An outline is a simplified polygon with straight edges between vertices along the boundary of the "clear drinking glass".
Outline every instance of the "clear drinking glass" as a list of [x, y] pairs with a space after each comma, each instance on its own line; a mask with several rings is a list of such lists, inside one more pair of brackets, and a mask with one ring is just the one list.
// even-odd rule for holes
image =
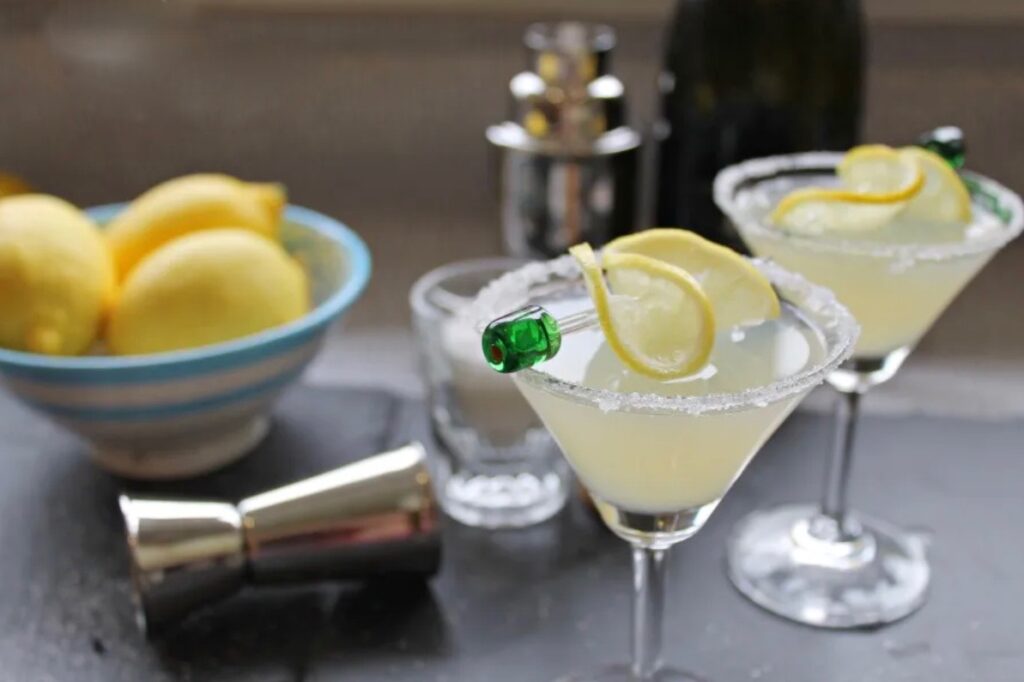
[[424, 274], [412, 287], [410, 301], [422, 372], [427, 388], [432, 427], [444, 456], [435, 462], [440, 505], [452, 517], [468, 525], [487, 528], [522, 527], [548, 519], [563, 509], [570, 487], [569, 472], [547, 432], [517, 390], [511, 378], [494, 373], [482, 358], [479, 335], [463, 312], [483, 285], [527, 261], [520, 259], [496, 258], [454, 262]]
[[972, 173], [963, 174], [975, 189], [972, 223], [959, 241], [924, 244], [844, 239], [826, 230], [820, 235], [793, 235], [770, 225], [769, 214], [782, 197], [797, 187], [836, 185], [835, 169], [843, 155], [821, 152], [757, 159], [724, 169], [715, 179], [715, 200], [757, 256], [768, 258], [832, 290], [855, 316], [863, 329], [853, 355], [827, 379], [839, 393], [833, 456], [828, 468], [824, 494], [820, 505], [793, 505], [753, 513], [737, 525], [728, 548], [729, 578], [743, 594], [769, 611], [809, 625], [838, 628], [864, 627], [892, 622], [911, 613], [924, 602], [930, 574], [923, 538], [883, 522], [848, 510], [848, 486], [859, 405], [865, 392], [893, 377], [914, 346], [950, 302], [997, 251], [1020, 233], [1024, 219], [1020, 198], [996, 182]]
[[[582, 482], [587, 486], [607, 527], [631, 545], [634, 565], [632, 637], [632, 661], [562, 678], [563, 682], [673, 681], [699, 679], [662, 665], [661, 652], [667, 549], [697, 533], [757, 450], [809, 390], [824, 380], [851, 352], [857, 333], [857, 323], [829, 292], [775, 265], [754, 261], [775, 286], [786, 309], [816, 341], [821, 351], [782, 379], [730, 393], [682, 396], [605, 390], [562, 379], [545, 371], [545, 363], [513, 374], [518, 386], [551, 432]], [[579, 313], [591, 304], [572, 256], [532, 265], [504, 276], [482, 292], [474, 305], [479, 330], [490, 320], [526, 306], [541, 306], [555, 315]], [[563, 338], [557, 360], [589, 371], [607, 358], [599, 353], [588, 358], [583, 351], [584, 340], [577, 336]], [[745, 372], [745, 365], [715, 367], [715, 372]], [[598, 329], [580, 334], [601, 334]]]

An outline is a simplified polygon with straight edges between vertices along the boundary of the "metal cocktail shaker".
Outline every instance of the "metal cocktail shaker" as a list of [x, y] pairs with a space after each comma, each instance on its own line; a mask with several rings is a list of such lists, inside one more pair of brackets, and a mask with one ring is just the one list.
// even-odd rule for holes
[[530, 55], [530, 68], [511, 79], [511, 112], [509, 120], [486, 129], [487, 139], [501, 150], [500, 179], [500, 210], [505, 249], [515, 256], [554, 257], [576, 242], [587, 241], [597, 246], [634, 229], [637, 210], [638, 163], [641, 135], [626, 125], [625, 89], [621, 81], [607, 71], [616, 36], [610, 27], [574, 22], [530, 25], [524, 39]]
[[247, 498], [236, 504], [217, 500], [154, 499], [122, 495], [119, 502], [126, 527], [138, 621], [149, 633], [203, 605], [227, 596], [248, 585], [360, 579], [382, 576], [430, 576], [437, 571], [440, 558], [440, 538], [437, 525], [437, 508], [422, 444], [414, 443], [347, 465], [326, 473]]

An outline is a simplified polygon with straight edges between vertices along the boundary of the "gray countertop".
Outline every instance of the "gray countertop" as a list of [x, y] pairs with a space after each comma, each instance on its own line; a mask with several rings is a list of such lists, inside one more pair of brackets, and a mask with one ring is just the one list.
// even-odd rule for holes
[[[74, 440], [0, 396], [0, 430], [5, 436], [4, 473], [0, 480], [0, 638], [0, 680], [153, 681], [289, 681], [544, 682], [568, 670], [627, 655], [629, 564], [627, 550], [576, 502], [553, 521], [522, 532], [483, 532], [447, 523], [442, 571], [428, 586], [385, 584], [293, 588], [247, 593], [199, 613], [159, 639], [149, 643], [133, 628], [126, 560], [114, 502], [121, 483], [91, 467]], [[666, 628], [666, 658], [715, 682], [757, 680], [763, 682], [1019, 682], [1024, 665], [1024, 645], [1019, 626], [1024, 587], [1019, 577], [1024, 558], [1018, 520], [1024, 517], [1022, 423], [912, 417], [867, 417], [863, 426], [852, 491], [856, 504], [886, 519], [932, 532], [933, 592], [924, 609], [903, 622], [878, 631], [824, 632], [784, 622], [749, 604], [730, 588], [723, 573], [723, 542], [734, 521], [753, 508], [814, 497], [819, 487], [829, 422], [817, 414], [799, 414], [789, 420], [763, 450], [702, 532], [673, 551]], [[143, 490], [236, 497], [384, 449], [426, 430], [418, 402], [367, 389], [318, 390], [298, 387], [279, 406], [273, 434], [250, 458], [215, 475], [185, 483], [130, 487]]]

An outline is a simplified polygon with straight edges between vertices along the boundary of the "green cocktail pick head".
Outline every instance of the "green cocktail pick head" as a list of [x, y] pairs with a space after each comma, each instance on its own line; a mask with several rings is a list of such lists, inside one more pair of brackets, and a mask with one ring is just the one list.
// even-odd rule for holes
[[554, 357], [561, 346], [561, 333], [555, 319], [545, 310], [538, 306], [530, 306], [506, 315], [491, 322], [484, 331], [481, 338], [484, 357], [491, 368], [502, 373], [513, 373], [527, 368]]
[[942, 126], [925, 133], [918, 137], [917, 145], [933, 152], [944, 158], [954, 170], [959, 170], [964, 166], [966, 155], [966, 147], [963, 133], [961, 129], [955, 126]]

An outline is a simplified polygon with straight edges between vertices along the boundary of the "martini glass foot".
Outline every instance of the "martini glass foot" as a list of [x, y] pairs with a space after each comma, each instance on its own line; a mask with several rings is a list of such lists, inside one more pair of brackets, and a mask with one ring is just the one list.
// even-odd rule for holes
[[670, 668], [664, 668], [646, 677], [638, 677], [634, 675], [630, 666], [625, 664], [615, 664], [585, 673], [577, 673], [558, 678], [557, 682], [711, 682], [705, 678]]
[[847, 517], [844, 533], [839, 533], [834, 521], [822, 516], [817, 508], [809, 506], [786, 506], [750, 514], [736, 526], [728, 546], [728, 570], [731, 581], [748, 598], [772, 613], [808, 625], [830, 628], [851, 628], [879, 626], [896, 621], [912, 613], [923, 604], [930, 577], [924, 537], [908, 533], [883, 522], [854, 515]]

